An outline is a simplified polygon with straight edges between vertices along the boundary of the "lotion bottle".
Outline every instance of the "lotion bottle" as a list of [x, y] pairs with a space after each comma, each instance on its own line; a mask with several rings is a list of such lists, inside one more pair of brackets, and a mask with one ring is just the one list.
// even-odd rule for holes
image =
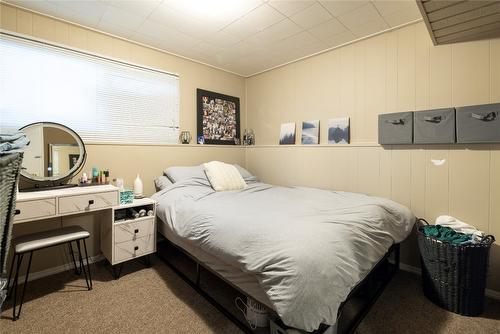
[[134, 197], [137, 198], [141, 198], [143, 195], [143, 183], [138, 173], [137, 176], [134, 182]]

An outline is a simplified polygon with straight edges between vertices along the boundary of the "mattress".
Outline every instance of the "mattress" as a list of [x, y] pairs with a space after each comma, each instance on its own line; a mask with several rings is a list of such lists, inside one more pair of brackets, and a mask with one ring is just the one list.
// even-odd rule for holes
[[371, 270], [383, 257], [394, 243], [401, 243], [411, 232], [416, 218], [407, 208], [390, 200], [359, 194], [302, 187], [280, 187], [258, 182], [248, 184], [244, 190], [215, 192], [205, 178], [181, 180], [152, 196], [158, 203], [157, 215], [165, 224], [161, 224], [165, 236], [174, 243], [183, 248], [236, 286], [275, 311], [286, 325], [308, 331], [316, 330], [321, 324], [332, 325], [336, 323], [338, 310], [354, 287], [366, 277]]

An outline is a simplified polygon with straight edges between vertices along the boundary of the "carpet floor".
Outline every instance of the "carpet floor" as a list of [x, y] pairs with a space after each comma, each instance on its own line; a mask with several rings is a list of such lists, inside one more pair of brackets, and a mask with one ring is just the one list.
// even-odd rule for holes
[[[20, 319], [15, 322], [11, 321], [12, 309], [7, 304], [1, 315], [0, 322], [0, 333], [129, 333], [242, 333], [239, 329], [220, 312], [196, 292], [159, 259], [152, 257], [152, 267], [146, 268], [139, 262], [129, 262], [123, 268], [120, 280], [113, 280], [108, 268], [103, 262], [92, 265], [94, 289], [87, 292], [83, 277], [77, 277], [71, 272], [66, 272], [29, 282]], [[357, 330], [357, 334], [426, 333], [500, 333], [500, 301], [487, 300], [485, 313], [480, 317], [464, 317], [442, 310], [428, 301], [422, 294], [418, 276], [401, 272], [394, 278]]]

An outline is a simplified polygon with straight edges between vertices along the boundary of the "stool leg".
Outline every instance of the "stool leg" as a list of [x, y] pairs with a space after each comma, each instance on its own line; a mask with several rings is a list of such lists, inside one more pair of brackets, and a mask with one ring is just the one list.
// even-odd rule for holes
[[90, 290], [90, 286], [88, 280], [87, 273], [84, 267], [83, 262], [81, 249], [80, 244], [80, 240], [76, 240], [75, 242], [76, 242], [78, 250], [79, 255], [79, 259], [81, 271], [83, 271], [85, 278], [88, 290]]
[[31, 251], [27, 269], [26, 273], [25, 278], [23, 289], [21, 296], [18, 313], [16, 318], [18, 319], [20, 315], [22, 307], [26, 289], [27, 284], [30, 271], [31, 263], [32, 261], [33, 251]]
[[13, 283], [11, 287], [11, 280], [14, 268], [14, 264], [16, 261], [18, 255], [19, 254], [15, 253], [13, 258], [12, 261], [11, 265], [8, 279], [7, 284], [7, 297], [10, 298], [11, 294], [11, 288], [13, 287]]
[[71, 240], [68, 244], [69, 246], [71, 256], [73, 261], [75, 274], [78, 275], [80, 275], [81, 271], [81, 267], [80, 270], [78, 269], [75, 258], [72, 245], [72, 244]]
[[24, 254], [19, 254], [18, 253], [17, 258], [16, 272], [13, 284], [13, 316], [12, 320], [14, 321], [17, 320], [16, 313], [17, 292], [17, 287], [18, 283], [19, 273], [23, 257]]
[[89, 263], [89, 259], [87, 251], [86, 242], [85, 238], [84, 240], [83, 238], [83, 242], [85, 253], [86, 261], [87, 265], [87, 269], [89, 278], [90, 286], [89, 290], [91, 290], [93, 287], [92, 283], [91, 272]]

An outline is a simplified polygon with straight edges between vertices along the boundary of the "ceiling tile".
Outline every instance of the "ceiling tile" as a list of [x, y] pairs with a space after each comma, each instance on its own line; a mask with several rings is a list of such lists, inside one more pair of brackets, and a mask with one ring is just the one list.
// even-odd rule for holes
[[332, 19], [314, 27], [309, 30], [311, 34], [319, 39], [324, 41], [329, 40], [331, 36], [337, 35], [343, 32], [347, 31], [346, 27], [342, 24], [335, 18]]
[[189, 49], [196, 45], [199, 41], [198, 39], [194, 38], [176, 30], [170, 27], [153, 22], [147, 20], [138, 30], [133, 36], [148, 37], [149, 42], [155, 42], [155, 46], [156, 45], [168, 46], [168, 51], [172, 51], [176, 49], [177, 46], [180, 49]]
[[93, 24], [97, 24], [103, 15], [107, 8], [107, 6], [104, 2], [89, 0], [91, 1], [74, 0], [76, 1], [68, 1], [50, 0], [49, 3], [54, 4], [59, 7], [58, 8], [59, 15], [68, 17], [68, 19], [76, 19], [80, 22], [96, 22]]
[[341, 45], [357, 39], [357, 36], [352, 33], [351, 31], [347, 30], [343, 32], [338, 34], [332, 35], [327, 38], [321, 40], [329, 47], [333, 47]]
[[390, 28], [386, 22], [380, 17], [373, 19], [365, 22], [350, 29], [351, 32], [355, 34], [358, 38], [364, 37], [373, 34], [378, 33], [387, 29]]
[[379, 29], [379, 31], [389, 28], [378, 12], [372, 4], [373, 3], [368, 3], [353, 11], [349, 12], [338, 17], [339, 21], [343, 24], [350, 30], [359, 37], [362, 37], [368, 30], [370, 34], [377, 31], [371, 31], [374, 29]]
[[293, 1], [285, 0], [272, 0], [267, 3], [288, 17], [308, 7], [313, 5], [315, 3], [312, 1], [297, 1], [291, 0]]
[[392, 27], [396, 27], [422, 18], [420, 12], [416, 12], [404, 10], [403, 11], [395, 12], [390, 14], [383, 17], [386, 22]]
[[119, 8], [130, 13], [134, 13], [135, 15], [142, 16], [146, 17], [150, 15], [153, 10], [161, 3], [161, 0], [101, 0], [109, 5], [114, 7]]
[[106, 21], [108, 26], [116, 25], [121, 27], [126, 26], [131, 30], [135, 30], [146, 20], [146, 15], [137, 15], [132, 12], [129, 12], [113, 6], [108, 6], [106, 10], [101, 18], [101, 21]]
[[241, 41], [241, 39], [224, 31], [219, 31], [212, 34], [210, 34], [204, 37], [203, 40], [212, 44], [215, 46], [222, 47], [228, 47], [233, 45]]
[[246, 39], [246, 41], [259, 45], [264, 46], [268, 45], [299, 33], [303, 30], [289, 19], [285, 19], [277, 23]]
[[117, 36], [125, 38], [130, 38], [131, 36], [134, 32], [135, 31], [131, 29], [130, 30], [128, 26], [120, 24], [112, 23], [106, 22], [108, 21], [101, 20], [98, 24], [97, 29]]
[[192, 47], [192, 49], [201, 55], [206, 56], [213, 56], [223, 50], [219, 47], [213, 45], [213, 44], [205, 42], [201, 42], [196, 45]]
[[149, 17], [149, 20], [163, 25], [171, 27], [188, 35], [198, 38], [214, 33], [222, 28], [222, 24], [218, 21], [212, 22], [202, 19], [196, 19], [172, 8], [164, 4], [162, 4], [155, 9]]
[[381, 15], [385, 16], [399, 12], [406, 11], [417, 13], [419, 13], [419, 10], [415, 0], [401, 0], [397, 1], [391, 0], [371, 0]]
[[58, 11], [58, 7], [57, 4], [51, 3], [47, 1], [33, 0], [35, 1], [25, 0], [9, 0], [5, 2], [7, 2], [21, 7], [26, 8], [49, 15], [58, 17], [57, 16], [59, 15]]
[[162, 5], [170, 8], [178, 12], [196, 19], [200, 19], [204, 21], [216, 22], [222, 27], [231, 23], [247, 14], [264, 3], [264, 0], [214, 0], [210, 1], [204, 0], [163, 0]]
[[243, 17], [229, 25], [223, 30], [238, 37], [243, 38], [247, 37], [260, 31], [273, 24], [282, 20], [286, 17], [267, 4], [263, 4]]
[[333, 16], [337, 17], [341, 15], [345, 14], [358, 8], [368, 3], [370, 1], [354, 0], [341, 1], [335, 0], [325, 0], [320, 2]]
[[422, 18], [421, 14], [415, 1], [408, 1], [410, 0], [401, 1], [373, 0], [373, 3], [381, 15], [388, 24], [393, 27], [416, 20]]
[[323, 22], [330, 20], [332, 17], [330, 13], [323, 7], [319, 3], [315, 3], [315, 4], [297, 13], [290, 17], [293, 21], [303, 28], [308, 29]]
[[285, 39], [275, 44], [273, 49], [274, 49], [273, 53], [277, 51], [285, 55], [287, 55], [298, 50], [302, 49], [306, 49], [312, 46], [317, 45], [321, 45], [321, 42], [316, 38], [307, 32], [303, 32]]

